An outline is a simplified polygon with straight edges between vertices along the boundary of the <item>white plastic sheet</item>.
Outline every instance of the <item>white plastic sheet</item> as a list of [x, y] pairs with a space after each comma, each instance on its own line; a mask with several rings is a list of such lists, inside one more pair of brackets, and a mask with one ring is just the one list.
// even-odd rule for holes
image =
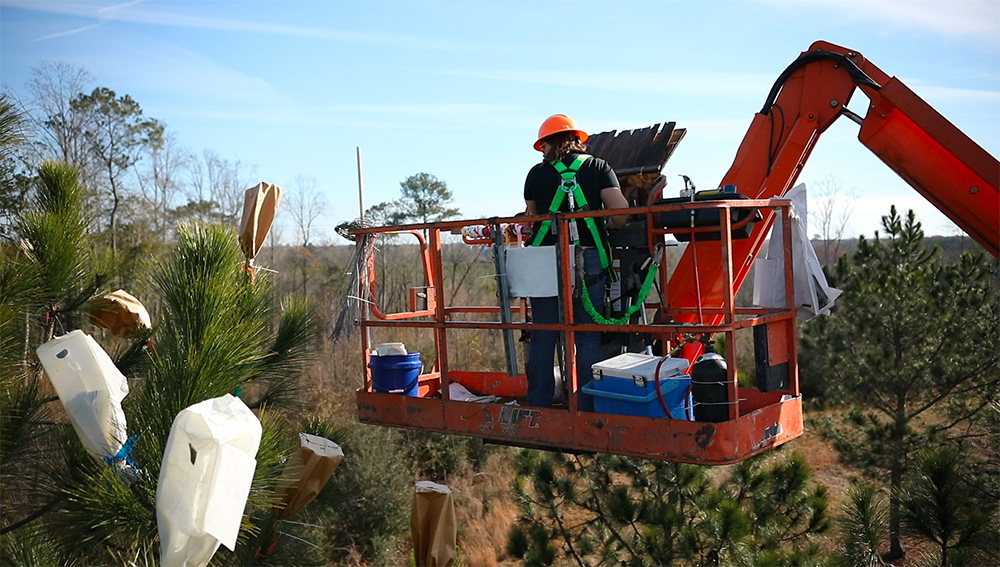
[[[798, 319], [806, 321], [818, 315], [829, 315], [830, 309], [843, 291], [829, 286], [808, 234], [807, 192], [804, 184], [799, 184], [783, 196], [792, 201], [791, 219], [792, 252], [795, 299]], [[753, 303], [762, 307], [784, 308], [785, 304], [783, 233], [781, 218], [774, 223], [765, 257], [757, 259], [755, 265]]]
[[[510, 296], [523, 298], [534, 297], [550, 297], [557, 296], [559, 292], [559, 276], [556, 246], [529, 246], [524, 248], [513, 247], [507, 248], [505, 265], [507, 282]], [[570, 273], [574, 272], [576, 263], [575, 258], [576, 247], [570, 247]]]
[[101, 346], [89, 335], [80, 330], [76, 330], [55, 338], [37, 348], [37, 354], [85, 449], [96, 458], [115, 457], [127, 439], [127, 422], [120, 403], [129, 392], [127, 380]]
[[173, 422], [165, 450], [156, 493], [157, 522], [161, 548], [161, 566], [201, 567], [207, 565], [220, 544], [234, 550], [244, 509], [249, 493], [256, 464], [255, 458], [261, 440], [262, 428], [259, 420], [239, 398], [228, 394], [190, 406], [180, 412]]
[[500, 398], [494, 395], [475, 395], [464, 386], [456, 382], [449, 383], [449, 399], [453, 401], [457, 401], [483, 403], [492, 403], [498, 401]]

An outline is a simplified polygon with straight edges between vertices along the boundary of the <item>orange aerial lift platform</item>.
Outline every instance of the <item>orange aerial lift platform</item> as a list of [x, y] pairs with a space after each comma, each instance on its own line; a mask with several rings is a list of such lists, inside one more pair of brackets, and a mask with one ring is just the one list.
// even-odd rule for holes
[[[623, 190], [632, 205], [627, 226], [611, 243], [623, 274], [617, 309], [604, 325], [584, 325], [573, 322], [568, 222], [587, 216], [611, 216], [611, 211], [561, 213], [548, 216], [480, 219], [387, 227], [354, 226], [347, 234], [356, 242], [356, 295], [361, 306], [357, 320], [366, 377], [356, 394], [359, 420], [366, 423], [478, 437], [498, 443], [569, 452], [596, 452], [711, 465], [734, 463], [769, 450], [802, 434], [803, 424], [796, 356], [796, 311], [792, 267], [790, 200], [785, 199], [821, 134], [840, 116], [860, 124], [859, 140], [992, 254], [1000, 256], [1000, 164], [893, 76], [886, 75], [857, 52], [825, 42], [816, 42], [783, 71], [754, 119], [718, 191], [664, 200], [661, 168], [684, 133], [672, 123], [645, 130], [591, 135], [589, 153], [605, 158], [623, 181]], [[599, 331], [614, 337], [646, 337], [639, 349], [654, 357], [680, 359], [689, 374], [705, 350], [725, 336], [715, 402], [686, 398], [688, 406], [716, 404], [709, 418], [694, 411], [674, 416], [658, 396], [666, 416], [630, 411], [579, 411], [576, 394], [592, 380], [590, 369], [575, 369], [574, 356], [562, 356], [567, 396], [565, 405], [541, 409], [524, 405], [526, 379], [516, 359], [515, 332], [529, 335], [532, 329], [560, 330], [569, 346], [576, 331]], [[557, 262], [564, 319], [557, 325], [533, 325], [527, 303], [507, 293], [504, 256], [517, 244], [509, 236], [545, 219], [558, 226]], [[405, 395], [379, 392], [373, 374], [371, 332], [404, 328], [419, 329], [433, 336], [433, 358], [419, 374], [417, 386]], [[449, 234], [462, 234], [466, 245], [488, 244], [495, 254], [498, 305], [456, 306], [444, 292], [442, 250]], [[424, 281], [410, 289], [408, 309], [385, 314], [376, 301], [375, 241], [388, 233], [413, 235], [419, 249]], [[765, 307], [737, 305], [736, 297], [777, 218], [782, 220], [784, 305]], [[463, 348], [459, 330], [486, 332], [506, 351], [507, 370], [462, 368], [448, 355]], [[736, 345], [753, 333], [755, 383], [740, 384]], [[869, 99], [865, 117], [846, 108], [857, 89]], [[452, 383], [488, 401], [452, 400]], [[664, 250], [671, 245], [684, 248], [675, 266], [664, 260]], [[637, 278], [653, 284], [655, 293], [629, 286]], [[625, 341], [612, 347], [635, 352], [635, 345]], [[661, 390], [658, 370], [652, 375], [654, 393]], [[639, 309], [624, 310], [629, 301]]]

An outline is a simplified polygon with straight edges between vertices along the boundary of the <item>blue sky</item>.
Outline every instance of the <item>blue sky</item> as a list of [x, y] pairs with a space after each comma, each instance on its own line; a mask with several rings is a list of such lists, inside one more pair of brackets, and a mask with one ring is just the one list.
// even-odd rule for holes
[[[589, 132], [638, 128], [671, 120], [688, 133], [665, 168], [671, 196], [682, 186], [679, 175], [689, 175], [701, 190], [716, 186], [731, 163], [741, 139], [779, 73], [816, 39], [855, 49], [884, 71], [899, 78], [994, 156], [1000, 155], [1000, 2], [993, 0], [874, 0], [619, 1], [325, 0], [0, 0], [0, 79], [6, 89], [22, 94], [31, 69], [43, 60], [65, 62], [87, 69], [96, 83], [138, 100], [146, 115], [164, 122], [183, 147], [199, 153], [206, 149], [256, 168], [256, 177], [295, 190], [296, 176], [311, 176], [330, 205], [318, 223], [325, 238], [337, 242], [331, 227], [358, 214], [357, 148], [361, 148], [366, 206], [397, 198], [401, 180], [423, 171], [446, 181], [464, 218], [512, 215], [523, 209], [523, 175], [540, 157], [532, 148], [539, 123], [551, 113], [567, 113]], [[850, 233], [871, 235], [891, 204], [916, 210], [929, 234], [955, 234], [949, 223], [857, 141], [857, 126], [843, 118], [823, 136], [799, 179], [808, 185], [831, 181], [857, 193]], [[863, 115], [866, 98], [858, 92], [849, 107]]]

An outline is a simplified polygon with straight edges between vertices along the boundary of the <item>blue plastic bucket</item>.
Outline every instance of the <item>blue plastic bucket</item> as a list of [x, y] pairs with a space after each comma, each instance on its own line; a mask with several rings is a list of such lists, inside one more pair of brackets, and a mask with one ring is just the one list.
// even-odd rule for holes
[[400, 355], [372, 356], [368, 365], [371, 370], [373, 390], [378, 393], [393, 393], [416, 397], [418, 393], [418, 379], [422, 365], [419, 352]]

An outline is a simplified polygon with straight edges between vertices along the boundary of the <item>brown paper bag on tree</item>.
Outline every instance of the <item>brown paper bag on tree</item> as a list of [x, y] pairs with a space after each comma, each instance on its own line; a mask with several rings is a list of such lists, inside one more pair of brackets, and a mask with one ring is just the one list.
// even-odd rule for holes
[[416, 567], [450, 567], [454, 565], [456, 555], [457, 533], [457, 523], [452, 492], [447, 486], [427, 481], [416, 482], [411, 518], [411, 535], [414, 551]]

